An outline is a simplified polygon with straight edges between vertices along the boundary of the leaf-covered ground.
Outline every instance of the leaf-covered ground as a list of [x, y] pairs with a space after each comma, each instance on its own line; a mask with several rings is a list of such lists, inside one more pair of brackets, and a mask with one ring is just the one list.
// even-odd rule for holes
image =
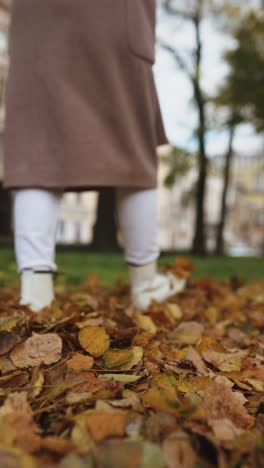
[[17, 304], [17, 289], [0, 289], [0, 468], [40, 468], [58, 466], [62, 468], [162, 468], [217, 467], [221, 468], [264, 467], [264, 282], [242, 283], [237, 280], [223, 283], [208, 279], [194, 281], [190, 278], [192, 267], [189, 261], [179, 258], [170, 269], [179, 275], [190, 277], [187, 289], [162, 305], [153, 304], [145, 316], [130, 304], [128, 286], [118, 285], [110, 290], [101, 286], [96, 277], [90, 276], [86, 283], [69, 295], [61, 295], [52, 307], [37, 315]]

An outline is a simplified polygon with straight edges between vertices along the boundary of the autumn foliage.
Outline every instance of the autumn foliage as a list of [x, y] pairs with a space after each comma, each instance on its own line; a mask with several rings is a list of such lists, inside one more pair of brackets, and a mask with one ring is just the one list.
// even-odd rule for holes
[[264, 282], [245, 284], [236, 279], [223, 283], [207, 279], [196, 281], [191, 280], [192, 265], [186, 259], [178, 259], [170, 270], [189, 279], [188, 288], [162, 305], [153, 304], [145, 316], [130, 304], [128, 285], [117, 285], [110, 290], [102, 286], [95, 277], [90, 276], [85, 284], [68, 294], [62, 295], [52, 307], [37, 315], [17, 304], [17, 291], [13, 289], [1, 289], [0, 297], [0, 468], [40, 468], [58, 466], [62, 468], [79, 468], [92, 467], [125, 468], [264, 467], [264, 337]]

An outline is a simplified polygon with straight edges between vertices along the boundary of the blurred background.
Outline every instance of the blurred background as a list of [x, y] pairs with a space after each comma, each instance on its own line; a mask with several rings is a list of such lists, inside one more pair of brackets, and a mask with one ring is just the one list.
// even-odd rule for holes
[[[159, 176], [160, 245], [163, 251], [188, 251], [196, 254], [213, 253], [220, 255], [261, 257], [264, 253], [264, 16], [264, 0], [157, 0], [158, 7], [156, 81], [166, 128], [170, 145], [158, 149], [160, 163]], [[116, 222], [114, 192], [110, 189], [99, 192], [71, 193], [64, 196], [60, 217], [57, 243], [65, 245], [83, 245], [94, 251], [115, 251], [122, 242]], [[0, 242], [5, 245], [12, 237], [12, 220], [11, 195], [2, 189], [3, 170], [4, 103], [9, 64], [8, 49], [8, 35], [11, 0], [0, 0]]]

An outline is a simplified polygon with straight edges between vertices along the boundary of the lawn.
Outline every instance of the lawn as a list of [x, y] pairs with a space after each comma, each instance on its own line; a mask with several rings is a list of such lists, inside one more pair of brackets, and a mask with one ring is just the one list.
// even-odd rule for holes
[[[91, 273], [95, 273], [102, 281], [111, 285], [120, 279], [122, 280], [127, 278], [127, 272], [126, 265], [121, 254], [106, 254], [86, 253], [83, 251], [59, 252], [57, 257], [59, 268], [59, 279], [73, 284], [77, 284], [81, 282]], [[258, 280], [264, 278], [264, 264], [263, 259], [251, 258], [210, 257], [204, 258], [198, 257], [186, 256], [194, 262], [195, 267], [194, 278], [208, 277], [220, 280], [225, 280], [231, 277], [238, 277], [244, 280]], [[14, 256], [11, 249], [5, 249], [1, 251], [0, 260], [0, 285], [4, 285], [17, 282], [18, 278]], [[162, 255], [160, 262], [161, 265], [173, 262], [175, 257], [174, 255]]]

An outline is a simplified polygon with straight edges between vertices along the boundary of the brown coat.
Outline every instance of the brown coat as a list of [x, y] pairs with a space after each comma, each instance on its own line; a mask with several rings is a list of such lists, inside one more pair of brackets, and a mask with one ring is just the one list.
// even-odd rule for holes
[[155, 38], [155, 0], [14, 0], [11, 31], [11, 68], [7, 91], [7, 111], [5, 153], [5, 186], [10, 188], [33, 187], [56, 189], [86, 189], [106, 186], [150, 188], [156, 186], [157, 166], [156, 146], [166, 142], [154, 80], [152, 66], [154, 62]]

